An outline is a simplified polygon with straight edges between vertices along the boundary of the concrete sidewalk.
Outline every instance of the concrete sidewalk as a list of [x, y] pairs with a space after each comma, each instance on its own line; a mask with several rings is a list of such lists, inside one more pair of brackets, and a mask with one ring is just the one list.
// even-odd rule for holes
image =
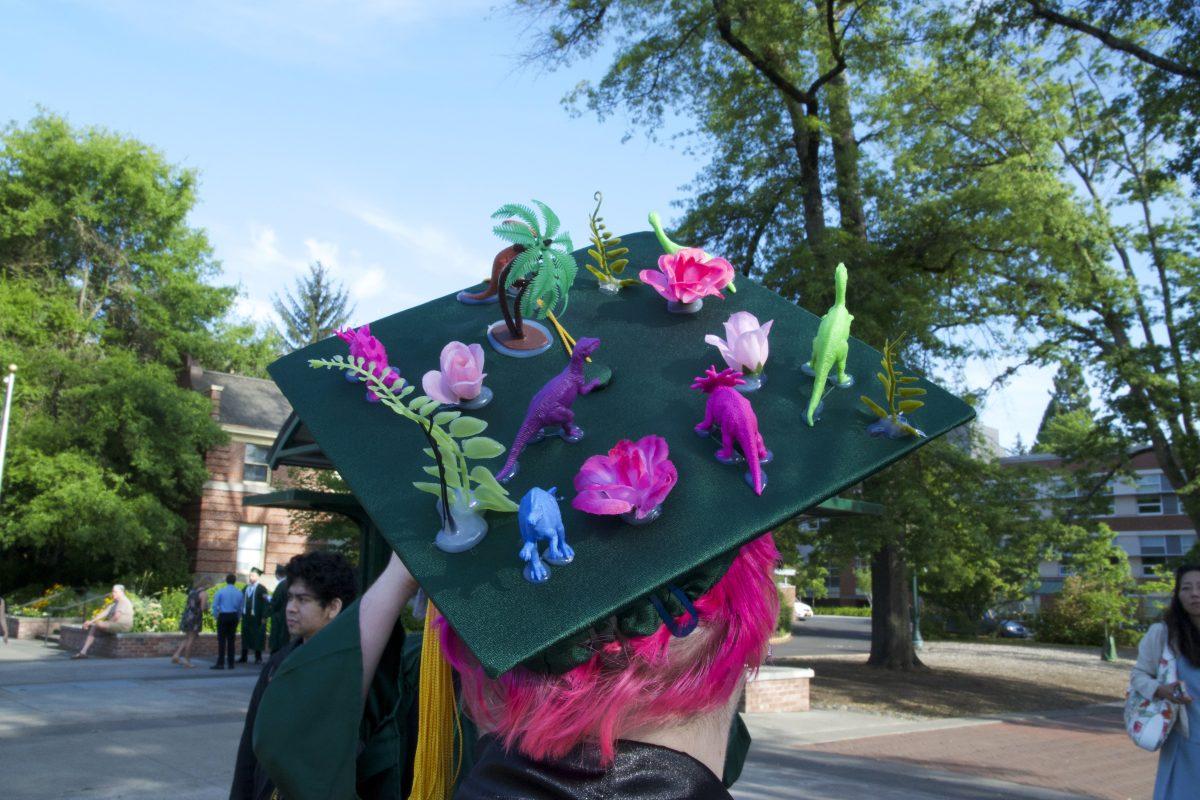
[[[222, 800], [227, 794], [246, 705], [259, 670], [243, 665], [231, 672], [176, 668], [166, 658], [69, 661], [69, 654], [31, 641], [0, 645], [0, 751], [5, 769], [1, 796], [18, 800], [85, 798], [92, 800]], [[845, 711], [746, 715], [754, 740], [743, 776], [732, 793], [738, 800], [842, 800], [861, 797], [877, 800], [1059, 800], [1086, 797], [1117, 798], [1149, 796], [1157, 756], [1137, 750], [1125, 739], [1118, 707], [1101, 707], [1056, 714], [988, 719], [910, 719]]]

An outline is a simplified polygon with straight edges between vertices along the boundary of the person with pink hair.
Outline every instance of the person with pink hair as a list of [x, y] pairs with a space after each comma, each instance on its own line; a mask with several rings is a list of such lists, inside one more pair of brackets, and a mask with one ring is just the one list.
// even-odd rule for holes
[[[454, 798], [533, 797], [581, 797], [730, 798], [727, 789], [740, 773], [750, 738], [735, 710], [746, 678], [763, 663], [778, 614], [778, 596], [771, 573], [779, 556], [770, 533], [757, 537], [671, 586], [671, 591], [655, 591], [590, 630], [585, 639], [545, 650], [538, 659], [491, 678], [443, 616], [435, 622], [443, 653], [460, 681], [463, 710], [483, 735], [474, 749], [474, 767], [460, 779]], [[364, 689], [369, 686], [402, 607], [417, 590], [417, 583], [394, 554], [387, 568], [363, 598], [359, 612]], [[674, 596], [683, 613], [669, 611], [660, 596]], [[547, 795], [546, 786], [559, 787]]]

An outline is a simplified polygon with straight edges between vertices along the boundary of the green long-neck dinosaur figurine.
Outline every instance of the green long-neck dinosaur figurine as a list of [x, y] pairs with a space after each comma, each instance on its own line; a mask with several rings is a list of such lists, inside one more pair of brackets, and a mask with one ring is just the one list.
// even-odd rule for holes
[[848, 271], [844, 264], [839, 263], [835, 272], [835, 302], [822, 318], [817, 334], [813, 341], [813, 348], [810, 366], [814, 375], [814, 385], [807, 411], [807, 422], [810, 427], [814, 425], [814, 413], [823, 395], [827, 378], [834, 365], [838, 368], [838, 384], [843, 387], [851, 384], [852, 380], [845, 372], [851, 324], [854, 317], [848, 311], [845, 304]]
[[[674, 242], [668, 237], [662, 226], [659, 215], [654, 211], [650, 211], [648, 218], [649, 222], [659, 242], [665, 253], [669, 255], [674, 254], [685, 247]], [[732, 279], [726, 287], [732, 292], [736, 293], [736, 288]], [[700, 251], [704, 254], [702, 260], [707, 261], [710, 255], [704, 251]]]

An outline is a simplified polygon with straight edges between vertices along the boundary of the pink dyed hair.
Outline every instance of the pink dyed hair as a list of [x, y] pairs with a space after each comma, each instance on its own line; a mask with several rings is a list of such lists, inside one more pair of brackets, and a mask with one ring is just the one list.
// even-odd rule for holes
[[542, 674], [518, 667], [491, 680], [443, 617], [437, 620], [444, 654], [462, 680], [462, 697], [471, 718], [500, 738], [506, 748], [516, 747], [534, 760], [560, 758], [584, 741], [598, 743], [603, 763], [612, 763], [617, 738], [635, 729], [667, 723], [720, 708], [731, 698], [747, 669], [756, 669], [762, 663], [778, 614], [779, 603], [771, 572], [779, 555], [770, 532], [742, 546], [726, 574], [694, 603], [701, 617], [697, 629], [685, 638], [673, 638], [664, 624], [652, 635], [619, 641], [593, 641], [596, 656], [563, 675]]

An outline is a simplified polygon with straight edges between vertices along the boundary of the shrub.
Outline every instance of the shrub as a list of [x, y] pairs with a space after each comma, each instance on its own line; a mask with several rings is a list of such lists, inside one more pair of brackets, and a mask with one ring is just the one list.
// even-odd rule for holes
[[1035, 630], [1039, 641], [1052, 643], [1098, 645], [1104, 644], [1105, 623], [1108, 622], [1108, 632], [1126, 642], [1136, 638], [1136, 631], [1125, 626], [1132, 622], [1135, 599], [1124, 596], [1120, 591], [1110, 590], [1095, 582], [1086, 581], [1079, 576], [1070, 576], [1065, 579], [1062, 591], [1053, 602], [1045, 605], [1036, 617]]
[[867, 607], [842, 606], [814, 606], [814, 614], [853, 617], [871, 617], [871, 609]]
[[791, 633], [794, 614], [794, 600], [779, 590], [779, 613], [776, 628], [776, 634], [782, 635]]

